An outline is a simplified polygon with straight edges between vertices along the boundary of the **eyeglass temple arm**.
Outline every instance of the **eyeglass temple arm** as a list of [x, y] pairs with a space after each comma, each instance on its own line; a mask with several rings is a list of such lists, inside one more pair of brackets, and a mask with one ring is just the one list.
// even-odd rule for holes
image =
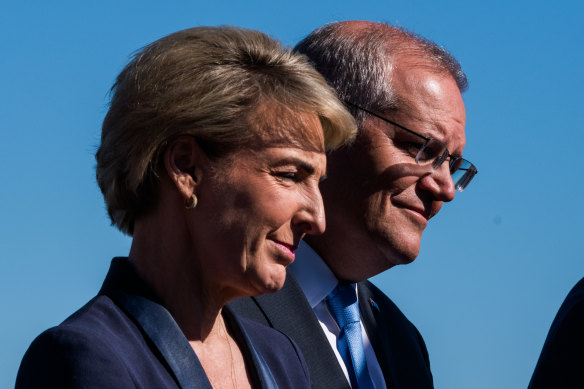
[[369, 110], [364, 108], [345, 100], [344, 102], [348, 105], [352, 106], [369, 114], [380, 119], [397, 127], [406, 131], [411, 134], [419, 137], [427, 141], [431, 138], [427, 137], [417, 133], [391, 120], [381, 116]]

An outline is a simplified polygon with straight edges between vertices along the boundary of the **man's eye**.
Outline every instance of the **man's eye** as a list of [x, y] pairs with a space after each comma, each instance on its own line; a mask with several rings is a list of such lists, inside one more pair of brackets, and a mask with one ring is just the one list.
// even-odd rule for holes
[[299, 180], [298, 173], [296, 172], [285, 171], [283, 172], [276, 172], [275, 175], [277, 177], [284, 180], [290, 180], [296, 182]]
[[403, 141], [405, 142], [395, 142], [396, 146], [397, 146], [413, 157], [415, 157], [419, 151], [423, 144], [422, 144], [418, 142], [409, 142]]

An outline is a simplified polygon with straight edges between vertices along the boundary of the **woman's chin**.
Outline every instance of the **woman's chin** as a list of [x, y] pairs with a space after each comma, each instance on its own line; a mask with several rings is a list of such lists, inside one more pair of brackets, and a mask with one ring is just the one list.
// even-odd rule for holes
[[254, 284], [256, 292], [255, 295], [274, 293], [282, 288], [285, 282], [286, 276], [286, 272], [284, 267], [283, 270], [276, 272], [272, 272], [269, 277], [259, 277]]

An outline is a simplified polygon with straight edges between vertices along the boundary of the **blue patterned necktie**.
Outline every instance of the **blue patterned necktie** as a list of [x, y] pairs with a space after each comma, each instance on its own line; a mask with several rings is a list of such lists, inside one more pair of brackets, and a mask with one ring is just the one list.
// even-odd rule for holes
[[354, 285], [342, 284], [340, 283], [326, 298], [327, 305], [332, 316], [338, 324], [340, 331], [337, 337], [337, 347], [349, 373], [352, 389], [375, 389], [368, 371], [362, 339], [359, 309]]

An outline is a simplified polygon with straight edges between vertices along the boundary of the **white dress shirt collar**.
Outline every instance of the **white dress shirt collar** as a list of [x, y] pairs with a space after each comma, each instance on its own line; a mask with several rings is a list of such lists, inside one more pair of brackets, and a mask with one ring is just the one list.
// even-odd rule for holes
[[288, 268], [292, 273], [303, 291], [310, 305], [313, 309], [327, 296], [331, 293], [338, 283], [337, 279], [333, 273], [327, 265], [311, 247], [302, 240], [296, 252], [296, 256], [297, 260], [292, 263]]
[[[350, 380], [347, 368], [336, 346], [339, 327], [331, 315], [324, 300], [338, 284], [338, 280], [324, 261], [308, 244], [301, 242], [296, 252], [296, 260], [288, 268], [296, 279], [305, 295], [326, 337], [349, 384]], [[361, 321], [362, 336], [368, 369], [376, 389], [386, 389], [383, 373], [362, 322]], [[353, 284], [356, 290], [358, 284]]]

